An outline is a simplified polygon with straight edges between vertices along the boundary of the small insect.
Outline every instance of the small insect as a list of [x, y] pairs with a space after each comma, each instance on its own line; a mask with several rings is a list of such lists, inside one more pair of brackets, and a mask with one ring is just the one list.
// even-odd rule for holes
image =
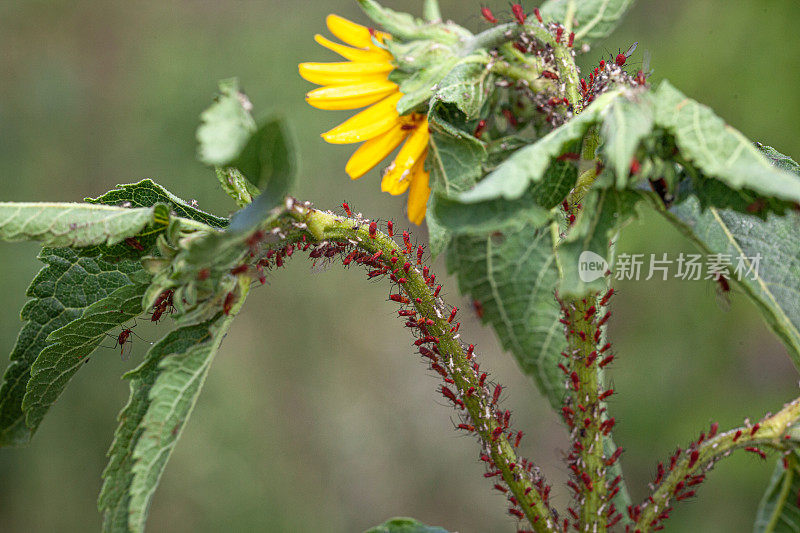
[[114, 348], [120, 347], [120, 355], [122, 360], [124, 361], [128, 359], [130, 355], [132, 347], [132, 340], [131, 335], [137, 335], [132, 330], [137, 326], [135, 324], [129, 328], [124, 328], [119, 334], [116, 339], [116, 343]]
[[473, 136], [478, 139], [480, 139], [487, 125], [487, 121], [485, 119], [481, 119], [478, 123], [473, 133]]
[[638, 42], [634, 42], [629, 48], [626, 52], [618, 54], [614, 60], [615, 63], [620, 67], [625, 65], [626, 61], [634, 52], [638, 46]]
[[724, 311], [729, 311], [731, 306], [730, 295], [731, 288], [728, 279], [720, 273], [716, 273], [715, 278], [717, 283], [716, 290], [716, 297], [719, 307]]
[[145, 250], [141, 243], [135, 238], [131, 237], [125, 239], [125, 243], [132, 248], [133, 248], [138, 251], [143, 251]]
[[484, 314], [484, 309], [481, 303], [477, 300], [473, 300], [472, 304], [475, 312], [479, 319], [482, 319]]
[[484, 19], [488, 22], [492, 24], [497, 24], [498, 20], [493, 14], [491, 10], [487, 7], [483, 7], [482, 9], [481, 7], [481, 13]]
[[524, 12], [522, 5], [518, 3], [514, 3], [511, 7], [514, 16], [516, 20], [520, 25], [524, 24], [526, 19], [526, 15]]

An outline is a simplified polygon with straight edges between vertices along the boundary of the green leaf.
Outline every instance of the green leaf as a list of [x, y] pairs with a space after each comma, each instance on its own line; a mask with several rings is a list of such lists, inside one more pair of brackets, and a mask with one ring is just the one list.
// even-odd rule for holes
[[451, 44], [457, 43], [461, 39], [471, 38], [471, 33], [462, 27], [450, 22], [444, 23], [440, 22], [436, 23], [427, 22], [405, 13], [398, 12], [382, 6], [373, 0], [357, 0], [366, 15], [392, 35], [395, 39], [404, 40], [419, 40], [428, 39], [442, 43]]
[[160, 203], [166, 204], [175, 215], [202, 223], [217, 228], [225, 228], [228, 224], [228, 220], [203, 211], [179, 198], [160, 185], [149, 179], [145, 179], [136, 183], [118, 185], [113, 189], [97, 198], [85, 198], [86, 202], [94, 204], [117, 205], [123, 207], [150, 207]]
[[718, 179], [733, 189], [747, 188], [759, 194], [791, 201], [800, 201], [800, 177], [773, 165], [768, 158], [762, 155], [754, 145], [739, 132], [728, 125], [710, 109], [688, 98], [664, 80], [654, 95], [656, 124], [673, 134], [681, 155], [708, 176]]
[[438, 84], [433, 95], [434, 99], [453, 104], [466, 115], [467, 121], [477, 118], [492, 91], [494, 84], [494, 77], [486, 66], [485, 61], [481, 61], [481, 55], [487, 55], [483, 52], [463, 59], [454, 67], [448, 73]]
[[428, 526], [414, 519], [402, 517], [400, 518], [393, 518], [381, 525], [369, 529], [364, 533], [448, 533], [448, 531], [440, 527], [436, 527]]
[[[135, 477], [142, 470], [135, 470], [137, 462], [141, 457], [152, 456], [154, 451], [141, 441], [142, 436], [158, 439], [159, 449], [165, 454], [156, 468], [162, 469], [178, 435], [171, 435], [175, 429], [175, 414], [165, 417], [164, 402], [171, 397], [184, 402], [181, 406], [179, 425], [184, 426], [188, 415], [186, 400], [196, 384], [182, 380], [183, 376], [175, 370], [205, 373], [213, 355], [211, 348], [218, 348], [218, 339], [212, 336], [213, 322], [175, 329], [150, 349], [146, 359], [139, 367], [124, 376], [130, 380], [130, 400], [119, 416], [119, 423], [114, 440], [108, 453], [109, 462], [103, 473], [104, 482], [98, 501], [98, 506], [104, 516], [104, 532], [137, 530], [137, 525], [143, 523], [147, 504], [139, 494], [135, 500], [130, 490]], [[188, 387], [184, 392], [167, 389], [166, 384], [186, 383]], [[165, 435], [154, 425], [161, 421], [173, 424], [165, 429], [168, 434], [166, 440], [162, 440]], [[158, 403], [160, 407], [151, 412], [155, 392], [159, 394]], [[139, 485], [146, 480], [138, 479]], [[132, 519], [129, 529], [129, 515]]]
[[149, 284], [149, 277], [139, 270], [133, 273], [130, 279], [131, 283], [123, 285], [105, 297], [86, 307], [81, 316], [57, 330], [53, 331], [46, 339], [47, 345], [37, 357], [30, 370], [30, 377], [22, 404], [22, 408], [26, 416], [26, 423], [32, 433], [36, 430], [52, 404], [56, 401], [70, 379], [86, 361], [86, 357], [94, 351], [103, 340], [107, 338], [106, 334], [142, 313], [142, 298]]
[[562, 154], [567, 146], [576, 141], [580, 141], [591, 126], [600, 121], [607, 112], [610, 105], [620, 94], [620, 90], [606, 92], [598, 98], [580, 114], [534, 143], [518, 150], [472, 189], [456, 196], [460, 201], [470, 203], [499, 198], [514, 199], [522, 196], [531, 183], [536, 183], [543, 178], [553, 159]]
[[[434, 88], [454, 67], [459, 59], [453, 55], [447, 55], [423, 68], [419, 68], [400, 83], [400, 90], [403, 94], [396, 107], [398, 112], [402, 115], [414, 111], [417, 107], [431, 99], [434, 94]], [[428, 52], [416, 51], [417, 54], [424, 56]]]
[[292, 139], [285, 121], [279, 118], [272, 118], [262, 122], [239, 154], [229, 165], [238, 169], [252, 183], [266, 193], [280, 200], [287, 194], [297, 173], [296, 156]]
[[769, 325], [787, 346], [796, 367], [800, 370], [800, 239], [797, 232], [800, 227], [800, 215], [790, 211], [784, 218], [769, 214], [765, 220], [753, 215], [744, 214], [728, 209], [709, 208], [702, 211], [696, 198], [690, 197], [663, 214], [707, 254], [730, 254], [732, 275], [740, 260], [746, 270], [753, 262], [752, 258], [761, 256], [755, 279], [745, 275], [742, 280], [733, 275], [732, 282], [741, 287], [742, 291], [755, 302]]
[[252, 197], [259, 194], [259, 187], [280, 200], [288, 193], [297, 172], [296, 156], [291, 136], [284, 121], [276, 117], [263, 120], [257, 125], [251, 114], [252, 105], [241, 90], [236, 79], [220, 81], [220, 94], [214, 104], [201, 114], [201, 124], [197, 131], [199, 158], [203, 163], [217, 167], [217, 176], [225, 192], [235, 199], [241, 207], [251, 202]]
[[753, 533], [800, 533], [800, 508], [797, 504], [797, 497], [800, 492], [800, 456], [797, 450], [793, 450], [786, 458], [787, 469], [783, 467], [783, 460], [778, 460], [767, 488], [760, 502], [753, 529]]
[[564, 393], [563, 375], [557, 366], [561, 352], [567, 347], [558, 305], [554, 298], [554, 292], [559, 276], [553, 250], [553, 239], [549, 225], [542, 227], [529, 225], [498, 234], [479, 236], [456, 236], [447, 250], [447, 269], [457, 276], [460, 292], [469, 295], [483, 306], [483, 320], [493, 326], [503, 347], [512, 353], [523, 371], [534, 378], [539, 389], [549, 400], [554, 409], [560, 410]]
[[11, 363], [6, 370], [0, 388], [0, 446], [26, 443], [33, 433], [24, 423], [25, 416], [22, 410], [23, 399], [30, 376], [31, 365], [46, 347], [49, 334], [79, 318], [86, 308], [106, 297], [116, 290], [131, 283], [130, 276], [141, 268], [138, 262], [128, 261], [107, 262], [96, 257], [80, 256], [74, 250], [43, 248], [38, 257], [45, 265], [33, 280], [26, 293], [31, 298], [22, 309], [21, 319], [25, 321], [11, 354]]
[[[613, 31], [626, 12], [633, 4], [635, 0], [575, 0], [574, 3], [576, 8], [575, 17], [579, 25], [575, 30], [576, 42], [589, 42], [606, 37]], [[564, 22], [570, 0], [548, 0], [541, 5], [541, 13], [544, 18], [562, 23]]]
[[550, 219], [550, 211], [536, 204], [534, 195], [530, 193], [517, 200], [496, 199], [474, 204], [465, 204], [437, 194], [430, 207], [435, 210], [435, 220], [441, 226], [456, 235], [467, 235], [471, 234], [484, 235], [497, 231], [507, 230], [516, 227], [531, 225], [538, 227], [545, 225]]
[[[150, 502], [172, 451], [194, 407], [209, 370], [212, 361], [233, 320], [232, 315], [219, 317], [205, 328], [207, 333], [199, 339], [193, 338], [193, 343], [186, 342], [179, 337], [196, 334], [197, 330], [176, 330], [176, 336], [170, 335], [148, 359], [158, 357], [158, 374], [148, 392], [149, 404], [136, 430], [139, 434], [133, 447], [131, 463], [126, 463], [132, 475], [127, 493], [127, 506], [128, 528], [132, 531], [143, 531]], [[117, 471], [114, 475], [118, 477], [123, 471]]]
[[252, 105], [241, 90], [237, 78], [219, 81], [219, 93], [214, 104], [200, 114], [201, 124], [197, 130], [198, 150], [198, 158], [204, 163], [211, 166], [226, 166], [232, 161], [236, 159], [257, 129], [256, 124], [251, 114]]
[[158, 232], [168, 224], [170, 217], [169, 209], [162, 204], [146, 208], [130, 208], [72, 203], [16, 203], [0, 202], [0, 239], [11, 241], [36, 240], [49, 247], [86, 247], [104, 244], [113, 245], [140, 233], [150, 225]]
[[453, 196], [472, 187], [483, 175], [482, 163], [488, 158], [484, 143], [463, 130], [463, 117], [459, 117], [455, 107], [438, 102], [430, 109], [429, 122], [432, 134], [430, 139], [427, 165], [431, 173], [431, 189], [447, 196]]
[[602, 151], [606, 165], [612, 169], [616, 177], [616, 186], [621, 189], [627, 186], [631, 162], [642, 140], [652, 132], [654, 118], [654, 106], [649, 93], [631, 93], [613, 101], [610, 106], [605, 116], [601, 130], [603, 141]]

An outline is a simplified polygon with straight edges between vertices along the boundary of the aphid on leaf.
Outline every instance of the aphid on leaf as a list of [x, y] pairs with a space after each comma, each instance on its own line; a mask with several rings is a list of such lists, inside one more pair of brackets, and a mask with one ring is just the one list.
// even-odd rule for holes
[[473, 300], [472, 304], [476, 315], [477, 315], [479, 319], [482, 319], [484, 315], [484, 309], [481, 303], [477, 300]]
[[132, 248], [133, 248], [138, 251], [143, 251], [145, 250], [141, 243], [135, 238], [131, 237], [125, 239], [125, 243]]

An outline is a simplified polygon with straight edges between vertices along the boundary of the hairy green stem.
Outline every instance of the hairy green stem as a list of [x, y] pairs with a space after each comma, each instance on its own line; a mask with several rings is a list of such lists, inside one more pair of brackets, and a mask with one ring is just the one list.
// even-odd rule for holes
[[684, 490], [685, 481], [696, 472], [706, 472], [712, 468], [716, 460], [727, 455], [737, 448], [764, 446], [779, 450], [787, 450], [797, 445], [797, 441], [788, 435], [787, 431], [800, 420], [800, 397], [782, 407], [778, 413], [761, 421], [756, 425], [739, 427], [705, 440], [699, 444], [694, 443], [676, 462], [674, 466], [645, 504], [641, 505], [641, 514], [634, 526], [634, 530], [644, 533], [651, 531], [658, 522], [658, 517], [669, 505], [671, 500]]
[[295, 220], [305, 225], [306, 230], [314, 241], [349, 242], [366, 252], [373, 254], [381, 253], [380, 260], [391, 269], [398, 269], [406, 281], [399, 286], [418, 313], [427, 320], [427, 331], [438, 339], [436, 346], [441, 354], [441, 360], [447, 364], [450, 375], [458, 392], [458, 397], [473, 422], [475, 431], [480, 437], [484, 445], [484, 452], [488, 454], [534, 530], [538, 532], [555, 532], [556, 525], [550, 509], [530, 477], [526, 475], [513, 446], [504, 433], [504, 429], [493, 414], [495, 408], [491, 394], [481, 383], [457, 335], [452, 330], [452, 325], [442, 311], [443, 305], [433, 293], [421, 272], [415, 266], [401, 271], [391, 258], [406, 258], [402, 248], [389, 236], [379, 231], [370, 234], [369, 225], [363, 221], [347, 218], [301, 206], [297, 204], [291, 213]]
[[607, 492], [606, 477], [606, 469], [603, 443], [604, 437], [601, 427], [604, 419], [601, 403], [598, 397], [600, 393], [600, 375], [598, 364], [601, 358], [597, 354], [597, 345], [594, 339], [594, 334], [597, 328], [595, 323], [598, 295], [594, 294], [588, 298], [564, 302], [568, 312], [568, 352], [571, 356], [570, 370], [577, 375], [578, 381], [571, 384], [572, 406], [577, 418], [573, 432], [573, 438], [578, 444], [576, 465], [581, 474], [576, 476], [576, 483], [580, 490], [578, 500], [581, 504], [580, 513], [580, 531], [605, 532], [607, 519], [601, 508], [605, 502]]

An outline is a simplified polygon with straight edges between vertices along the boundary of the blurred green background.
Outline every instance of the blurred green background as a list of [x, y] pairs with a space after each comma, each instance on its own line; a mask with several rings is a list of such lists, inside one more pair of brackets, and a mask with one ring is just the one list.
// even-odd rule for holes
[[[156, 494], [149, 523], [151, 531], [361, 531], [394, 515], [407, 515], [460, 532], [515, 531], [502, 499], [483, 478], [475, 442], [452, 431], [451, 415], [395, 317], [382, 283], [365, 284], [359, 271], [311, 273], [308, 261], [296, 260], [253, 295], [223, 346], [204, 392]], [[211, 102], [218, 79], [238, 75], [259, 113], [278, 110], [291, 120], [300, 146], [303, 173], [295, 193], [326, 208], [347, 200], [366, 215], [403, 220], [404, 201], [379, 193], [377, 171], [352, 184], [342, 170], [352, 148], [325, 145], [318, 135], [349, 114], [314, 110], [304, 103], [303, 94], [312, 87], [297, 76], [298, 61], [336, 59], [312, 41], [313, 33], [325, 33], [324, 16], [332, 11], [365, 22], [353, 0], [232, 2], [147, 0], [138, 2], [8, 1], [0, 5], [0, 200], [76, 200], [149, 176], [206, 209], [225, 215], [234, 205], [217, 190], [213, 173], [196, 162], [194, 134], [199, 112]], [[630, 282], [619, 285], [611, 326], [619, 361], [609, 374], [617, 391], [612, 406], [630, 487], [642, 499], [657, 463], [718, 419], [723, 428], [774, 410], [797, 393], [798, 375], [752, 305], [733, 293], [730, 312], [722, 310], [709, 283]], [[685, 93], [707, 104], [746, 135], [796, 157], [800, 154], [798, 80], [800, 69], [800, 4], [794, 0], [639, 0], [620, 30], [589, 52], [586, 65], [635, 41], [652, 55], [653, 83], [666, 77]], [[101, 349], [75, 378], [28, 448], [0, 450], [0, 532], [97, 531], [101, 521], [94, 505], [117, 413], [126, 400], [129, 386], [118, 377], [139, 362], [147, 344], [137, 338], [133, 359], [123, 362], [113, 350]], [[492, 334], [471, 317], [461, 331], [478, 346], [485, 367], [508, 388], [506, 403], [527, 435], [521, 449], [548, 473], [557, 502], [566, 502], [565, 431]], [[720, 464], [700, 490], [700, 499], [678, 505], [667, 531], [747, 531], [773, 463], [741, 453]], [[34, 244], [0, 244], [0, 292], [7, 303], [0, 308], [0, 351], [9, 353], [16, 336], [27, 284], [39, 268]], [[620, 251], [651, 253], [691, 251], [691, 245], [659, 219], [651, 216], [625, 230]], [[442, 1], [445, 15], [476, 30], [482, 27], [478, 8], [488, 4], [501, 18], [510, 18], [508, 2]], [[451, 278], [445, 278], [446, 299], [468, 309]], [[168, 321], [158, 328], [136, 332], [153, 341], [169, 327]], [[386, 3], [419, 12], [421, 1]], [[434, 269], [444, 275], [441, 259]]]

